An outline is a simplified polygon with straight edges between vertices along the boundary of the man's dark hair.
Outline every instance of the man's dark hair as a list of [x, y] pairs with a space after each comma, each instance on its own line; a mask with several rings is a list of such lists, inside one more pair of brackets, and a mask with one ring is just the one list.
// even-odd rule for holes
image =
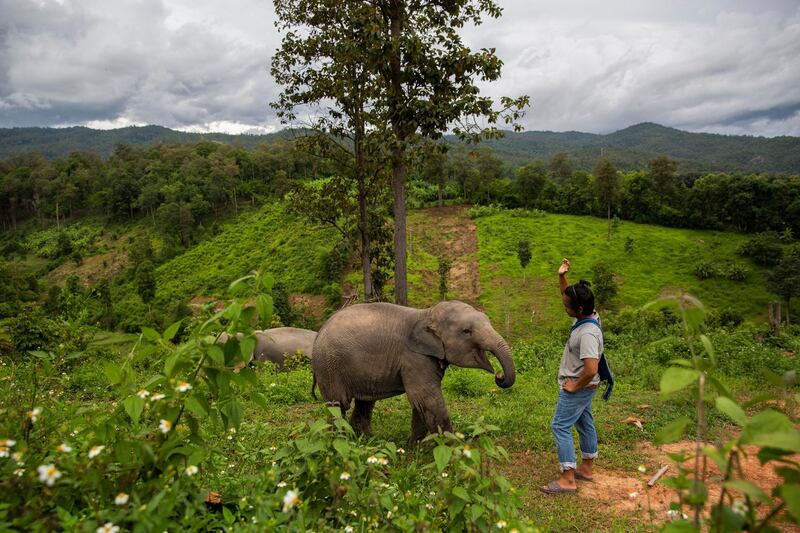
[[570, 300], [570, 306], [576, 313], [579, 307], [583, 309], [582, 314], [587, 315], [593, 313], [594, 311], [595, 300], [594, 295], [590, 288], [590, 283], [585, 280], [580, 280], [579, 282], [567, 287], [565, 293]]

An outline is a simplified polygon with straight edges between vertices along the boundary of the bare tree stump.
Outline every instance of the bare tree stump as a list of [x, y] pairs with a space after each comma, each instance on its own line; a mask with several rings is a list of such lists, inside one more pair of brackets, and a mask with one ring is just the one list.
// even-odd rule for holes
[[769, 320], [772, 330], [773, 334], [777, 336], [780, 334], [781, 316], [781, 302], [769, 302]]

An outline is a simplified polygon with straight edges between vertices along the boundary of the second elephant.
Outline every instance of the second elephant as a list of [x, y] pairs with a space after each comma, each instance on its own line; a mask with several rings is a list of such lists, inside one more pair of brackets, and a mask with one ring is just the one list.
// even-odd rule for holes
[[[250, 360], [268, 361], [282, 369], [287, 357], [300, 353], [310, 360], [312, 356], [313, 345], [317, 335], [316, 331], [290, 327], [280, 327], [253, 331], [256, 338], [256, 345]], [[224, 332], [219, 338], [219, 343], [226, 343], [230, 335]], [[242, 334], [238, 333], [236, 338], [242, 338]], [[241, 363], [236, 368], [241, 368], [245, 363]]]

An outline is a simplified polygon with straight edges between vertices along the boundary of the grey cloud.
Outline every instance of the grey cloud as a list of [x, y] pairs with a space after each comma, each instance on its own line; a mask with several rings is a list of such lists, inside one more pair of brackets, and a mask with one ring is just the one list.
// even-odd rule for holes
[[[503, 18], [462, 30], [466, 42], [475, 48], [494, 47], [505, 62], [502, 80], [482, 87], [491, 96], [529, 94], [534, 106], [522, 123], [528, 129], [573, 130], [607, 132], [646, 120], [691, 130], [772, 135], [800, 134], [800, 112], [796, 96], [800, 78], [800, 7], [795, 0], [675, 0], [671, 2], [499, 0], [505, 11]], [[223, 3], [192, 0], [0, 0], [0, 126], [73, 124], [120, 119], [133, 123], [154, 123], [177, 128], [204, 128], [222, 122], [271, 127], [279, 124], [268, 104], [279, 92], [268, 72], [269, 59], [281, 40], [273, 27], [274, 13], [268, 0], [229, 0]]]

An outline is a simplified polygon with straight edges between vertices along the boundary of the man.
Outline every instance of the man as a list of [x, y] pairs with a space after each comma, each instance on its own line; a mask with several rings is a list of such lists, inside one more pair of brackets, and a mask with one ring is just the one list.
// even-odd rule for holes
[[[542, 491], [549, 494], [566, 493], [575, 493], [577, 489], [576, 479], [592, 481], [592, 464], [597, 455], [597, 437], [592, 412], [592, 401], [600, 380], [598, 373], [599, 360], [603, 351], [603, 336], [599, 324], [599, 317], [594, 309], [594, 296], [587, 282], [583, 281], [573, 285], [568, 284], [566, 276], [570, 269], [570, 262], [564, 258], [558, 271], [560, 292], [566, 313], [575, 320], [563, 353], [558, 374], [559, 392], [558, 400], [551, 426], [556, 445], [561, 471], [560, 478], [542, 487]], [[577, 466], [572, 431], [573, 425], [578, 430], [582, 462]]]

